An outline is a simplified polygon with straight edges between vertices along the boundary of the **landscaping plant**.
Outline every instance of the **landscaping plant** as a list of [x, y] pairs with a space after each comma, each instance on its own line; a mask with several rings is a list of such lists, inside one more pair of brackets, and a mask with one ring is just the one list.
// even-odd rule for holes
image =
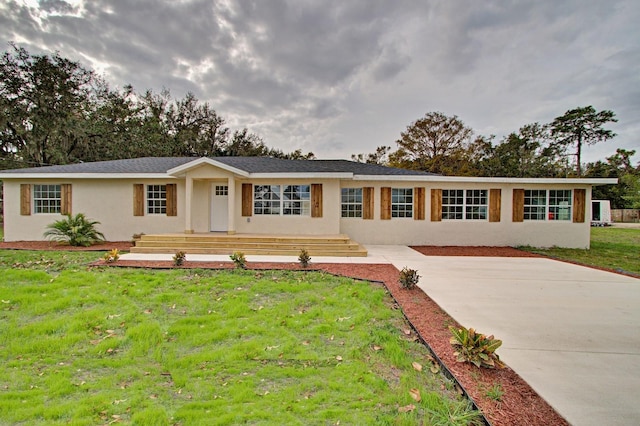
[[303, 268], [307, 268], [309, 265], [311, 258], [307, 250], [303, 248], [300, 252], [298, 259], [300, 264]]
[[96, 225], [101, 223], [87, 219], [83, 213], [79, 213], [74, 216], [67, 214], [66, 219], [62, 219], [48, 225], [44, 235], [47, 239], [60, 242], [66, 242], [72, 246], [83, 246], [87, 247], [98, 242], [104, 241], [104, 235], [100, 232], [96, 230]]
[[103, 255], [103, 260], [107, 263], [111, 263], [115, 262], [119, 259], [120, 253], [119, 255], [119, 250], [115, 248], [105, 253], [104, 257]]
[[244, 253], [240, 252], [234, 252], [230, 257], [234, 264], [237, 269], [246, 269], [246, 259]]
[[399, 280], [402, 288], [408, 289], [412, 289], [416, 287], [419, 281], [420, 277], [416, 270], [408, 268], [409, 267], [404, 267], [400, 273]]
[[458, 328], [451, 326], [449, 328], [453, 336], [451, 337], [450, 342], [456, 350], [454, 353], [458, 362], [468, 362], [480, 367], [492, 368], [497, 367], [502, 367], [505, 365], [499, 360], [499, 356], [495, 352], [502, 344], [501, 340], [495, 339], [493, 335], [489, 336], [485, 336], [484, 334], [478, 333], [472, 328], [467, 329], [463, 327]]
[[186, 252], [182, 251], [177, 251], [173, 257], [173, 261], [175, 266], [182, 266], [184, 262], [186, 259]]

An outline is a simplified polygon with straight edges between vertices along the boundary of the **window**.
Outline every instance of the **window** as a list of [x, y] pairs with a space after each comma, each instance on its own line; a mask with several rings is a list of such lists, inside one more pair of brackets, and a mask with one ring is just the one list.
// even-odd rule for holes
[[38, 214], [39, 213], [43, 214], [50, 213], [61, 213], [61, 185], [41, 185], [35, 184], [33, 188], [34, 213]]
[[341, 217], [346, 218], [361, 218], [363, 211], [363, 203], [362, 188], [341, 188]]
[[487, 220], [487, 207], [488, 203], [487, 190], [442, 190], [442, 220]]
[[392, 200], [391, 205], [391, 216], [395, 218], [411, 218], [413, 213], [413, 188], [392, 188], [391, 195]]
[[310, 185], [289, 185], [284, 187], [283, 194], [283, 215], [309, 215], [311, 206], [310, 197]]
[[254, 214], [259, 215], [310, 215], [311, 206], [310, 193], [310, 185], [254, 185]]
[[167, 194], [166, 185], [147, 185], [147, 214], [167, 214]]
[[228, 196], [228, 186], [215, 185], [215, 195], [218, 196]]
[[572, 190], [524, 190], [524, 220], [571, 220]]

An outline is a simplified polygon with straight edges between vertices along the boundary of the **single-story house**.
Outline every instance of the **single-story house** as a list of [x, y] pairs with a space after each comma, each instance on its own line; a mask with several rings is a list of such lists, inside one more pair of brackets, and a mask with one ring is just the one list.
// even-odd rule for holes
[[616, 179], [592, 178], [543, 178], [455, 177], [342, 160], [292, 160], [258, 157], [170, 158], [149, 157], [141, 158], [0, 171], [0, 178], [4, 185], [4, 241], [42, 240], [45, 227], [67, 213], [81, 213], [101, 223], [99, 227], [109, 241], [130, 240], [134, 234], [192, 233], [329, 235], [344, 234], [363, 244], [501, 246], [552, 246], [588, 248], [590, 243], [591, 192], [594, 185], [616, 184]]

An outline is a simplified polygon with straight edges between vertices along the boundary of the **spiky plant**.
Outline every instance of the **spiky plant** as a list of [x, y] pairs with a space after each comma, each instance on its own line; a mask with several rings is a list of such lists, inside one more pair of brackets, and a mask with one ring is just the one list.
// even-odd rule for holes
[[66, 242], [72, 246], [83, 246], [87, 247], [95, 243], [104, 241], [104, 234], [96, 230], [96, 225], [100, 224], [100, 222], [87, 219], [83, 213], [79, 213], [74, 216], [67, 214], [65, 218], [48, 225], [44, 235], [47, 239], [59, 242]]

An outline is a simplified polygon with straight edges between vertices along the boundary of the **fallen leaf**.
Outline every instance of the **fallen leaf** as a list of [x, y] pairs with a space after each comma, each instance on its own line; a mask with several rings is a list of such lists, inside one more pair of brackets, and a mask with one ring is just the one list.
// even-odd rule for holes
[[344, 359], [342, 357], [338, 355], [337, 357], [336, 355], [336, 360], [341, 361]]
[[119, 405], [121, 403], [126, 401], [126, 399], [121, 399], [123, 400], [116, 400], [112, 403], [115, 405]]
[[302, 345], [308, 346], [310, 343], [308, 340], [306, 340], [302, 342]]
[[379, 345], [374, 345], [373, 348], [374, 351], [378, 351], [382, 350], [382, 347], [378, 346]]
[[403, 413], [410, 412], [416, 409], [415, 405], [411, 404], [408, 405], [403, 407], [399, 407], [398, 410], [398, 412]]
[[432, 364], [430, 368], [430, 371], [435, 374], [439, 373], [440, 371], [440, 366], [437, 364]]
[[151, 309], [147, 309], [143, 311], [145, 315], [146, 314], [151, 314], [152, 310]]
[[419, 402], [421, 401], [421, 395], [419, 389], [413, 388], [409, 391], [410, 396], [416, 401]]
[[421, 372], [422, 370], [422, 365], [416, 362], [412, 362], [412, 365], [415, 370]]
[[405, 335], [409, 335], [411, 334], [411, 330], [409, 329], [404, 329], [403, 332]]
[[150, 399], [157, 399], [158, 397], [158, 395], [156, 394], [152, 394], [148, 397], [150, 397]]

